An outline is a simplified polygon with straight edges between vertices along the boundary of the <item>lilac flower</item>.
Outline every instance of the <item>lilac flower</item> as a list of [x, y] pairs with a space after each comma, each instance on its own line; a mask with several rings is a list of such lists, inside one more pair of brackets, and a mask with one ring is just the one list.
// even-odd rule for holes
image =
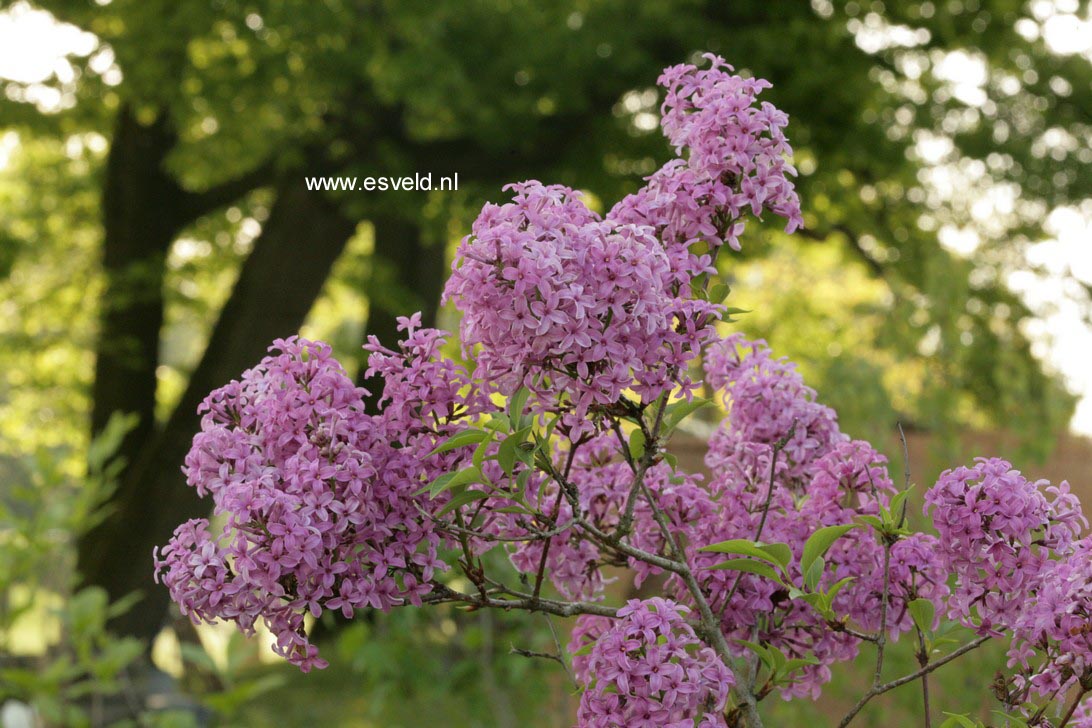
[[1013, 625], [1053, 553], [1065, 554], [1071, 549], [1086, 521], [1065, 483], [1052, 489], [1046, 481], [1029, 482], [1005, 460], [978, 458], [974, 466], [945, 471], [925, 496], [926, 507], [940, 536], [941, 551], [946, 567], [956, 574], [956, 586], [948, 605], [949, 616], [984, 633], [1005, 630]]
[[647, 186], [618, 203], [609, 215], [612, 219], [654, 227], [680, 269], [697, 267], [688, 258], [690, 246], [700, 239], [715, 247], [726, 243], [735, 250], [740, 250], [739, 238], [744, 228], [744, 210], [759, 218], [765, 209], [787, 219], [786, 231], [790, 233], [802, 226], [799, 198], [789, 177], [797, 174], [787, 159], [793, 153], [783, 132], [789, 118], [767, 102], [757, 103], [757, 96], [771, 84], [762, 79], [747, 79], [731, 74], [733, 68], [717, 55], [704, 54], [711, 67], [703, 70], [687, 63], [666, 69], [658, 82], [668, 91], [663, 103], [661, 127], [680, 158], [671, 161], [649, 178]]
[[797, 489], [809, 481], [811, 465], [838, 443], [848, 439], [840, 432], [834, 411], [816, 401], [816, 392], [805, 384], [793, 363], [773, 357], [765, 341], [748, 342], [740, 334], [735, 334], [711, 346], [706, 356], [707, 383], [724, 394], [724, 400], [731, 413], [724, 426], [712, 437], [706, 461], [709, 467], [727, 478], [740, 482], [765, 484], [769, 477], [773, 449], [780, 440], [788, 438], [777, 464], [777, 478]]
[[644, 601], [631, 600], [619, 610], [617, 620], [583, 615], [578, 621], [570, 647], [575, 653], [574, 668], [578, 681], [585, 686], [578, 712], [579, 725], [589, 728], [610, 728], [634, 726], [725, 726], [723, 713], [734, 677], [713, 650], [699, 640], [685, 617], [690, 610], [660, 597]]
[[508, 186], [516, 193], [512, 203], [486, 206], [474, 224], [472, 233], [461, 244], [444, 296], [462, 310], [461, 337], [465, 352], [476, 357], [475, 380], [490, 383], [491, 389], [508, 395], [523, 384], [534, 390], [539, 409], [565, 409], [567, 426], [575, 433], [595, 428], [592, 421], [630, 387], [649, 402], [666, 388], [690, 386], [685, 367], [711, 333], [711, 323], [720, 316], [721, 307], [681, 295], [664, 249], [649, 228], [603, 220], [585, 206], [578, 192], [558, 185], [546, 186], [533, 181]]
[[[205, 518], [184, 523], [156, 559], [156, 571], [185, 615], [196, 621], [230, 620], [249, 634], [260, 617], [277, 638], [273, 649], [304, 670], [326, 666], [305, 636], [303, 614], [320, 615], [324, 609], [337, 609], [348, 615], [364, 607], [386, 609], [405, 603], [419, 603], [436, 570], [447, 568], [437, 555], [440, 536], [418, 510], [423, 498], [416, 495], [436, 438], [407, 426], [405, 410], [416, 396], [438, 411], [466, 405], [451, 392], [462, 385], [457, 372], [449, 367], [420, 364], [415, 368], [429, 371], [434, 389], [381, 360], [377, 363], [391, 379], [385, 396], [392, 404], [378, 417], [363, 411], [363, 390], [354, 386], [325, 344], [293, 338], [275, 341], [268, 357], [237, 380], [210, 394], [202, 405], [202, 431], [196, 435], [184, 468], [189, 484], [213, 500], [215, 513], [227, 516], [225, 526], [214, 534]], [[434, 353], [437, 336], [411, 330], [410, 338], [424, 357]]]

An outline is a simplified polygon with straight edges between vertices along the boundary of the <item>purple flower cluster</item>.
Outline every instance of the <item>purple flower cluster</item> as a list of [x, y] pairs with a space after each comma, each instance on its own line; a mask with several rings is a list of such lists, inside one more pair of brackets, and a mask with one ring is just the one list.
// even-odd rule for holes
[[653, 598], [645, 601], [631, 600], [619, 610], [617, 620], [584, 615], [579, 619], [570, 644], [577, 679], [584, 687], [578, 712], [579, 725], [586, 728], [712, 728], [726, 726], [723, 713], [734, 676], [712, 649], [702, 643], [686, 620], [687, 608], [661, 598]]
[[1010, 667], [1017, 668], [1014, 685], [1048, 699], [1062, 695], [1080, 679], [1088, 680], [1092, 673], [1092, 541], [1085, 539], [1078, 542], [1066, 558], [1047, 562], [1032, 584], [1025, 585], [1020, 607], [1010, 621], [1013, 638], [1008, 654]]
[[1027, 596], [1035, 587], [1052, 554], [1069, 552], [1086, 522], [1076, 498], [1069, 493], [1067, 483], [1054, 488], [1044, 481], [1034, 483], [1027, 480], [1006, 461], [998, 458], [978, 458], [974, 466], [945, 471], [925, 496], [926, 511], [931, 514], [939, 535], [946, 567], [957, 576], [955, 589], [948, 605], [950, 617], [985, 633], [1011, 627], [1027, 601]]
[[182, 524], [156, 561], [156, 572], [184, 613], [195, 621], [231, 620], [249, 634], [260, 617], [276, 636], [275, 651], [303, 669], [326, 666], [304, 632], [304, 613], [318, 617], [324, 609], [338, 609], [350, 616], [359, 607], [388, 608], [406, 603], [420, 603], [436, 570], [446, 568], [436, 555], [441, 537], [416, 509], [423, 499], [416, 497], [431, 439], [415, 447], [393, 406], [390, 420], [363, 412], [364, 390], [354, 386], [325, 344], [294, 338], [274, 342], [270, 355], [240, 378], [211, 393], [202, 406], [202, 426], [184, 463], [188, 481], [202, 496], [211, 495], [216, 513], [226, 518], [223, 528], [213, 533], [206, 518]]
[[770, 84], [733, 75], [722, 59], [709, 55], [712, 66], [704, 71], [688, 64], [667, 69], [659, 81], [667, 90], [662, 119], [664, 132], [679, 156], [649, 178], [645, 187], [618, 203], [604, 219], [589, 209], [576, 191], [558, 185], [546, 186], [534, 181], [508, 186], [516, 193], [511, 204], [485, 206], [461, 245], [444, 296], [462, 310], [461, 337], [464, 348], [478, 357], [477, 378], [506, 394], [525, 384], [538, 395], [540, 409], [565, 408], [567, 425], [577, 432], [594, 430], [592, 420], [630, 388], [648, 403], [671, 387], [690, 388], [686, 364], [697, 355], [724, 308], [701, 299], [692, 288], [695, 278], [714, 271], [713, 254], [725, 242], [738, 250], [746, 212], [759, 216], [765, 209], [787, 218], [790, 232], [801, 224], [799, 202], [788, 176], [795, 173], [785, 158], [792, 153], [783, 133], [788, 118], [768, 103], [756, 104], [756, 95]]
[[[1016, 669], [1011, 684], [1009, 704], [1020, 707], [1033, 695], [1049, 701], [1062, 696], [1079, 681], [1086, 683], [1092, 678], [1092, 539], [1080, 536], [1087, 524], [1079, 503], [1065, 482], [1053, 487], [1046, 481], [1031, 482], [1005, 460], [978, 458], [974, 466], [945, 471], [926, 495], [926, 506], [941, 537], [941, 552], [947, 569], [956, 574], [955, 590], [948, 604], [949, 616], [983, 633], [1011, 633], [1013, 637], [1008, 653], [1009, 666]], [[1086, 705], [1083, 719], [1071, 724], [1085, 725], [1088, 713]]]
[[[708, 358], [708, 378], [726, 391], [729, 416], [713, 440], [708, 457], [714, 479], [706, 486], [699, 476], [678, 472], [662, 461], [645, 471], [644, 484], [662, 512], [672, 533], [682, 542], [714, 608], [721, 613], [726, 636], [749, 641], [754, 624], [763, 623], [760, 639], [794, 657], [816, 657], [819, 664], [802, 668], [782, 690], [783, 695], [817, 695], [821, 685], [830, 679], [830, 665], [856, 657], [860, 641], [829, 623], [805, 602], [790, 599], [782, 586], [760, 576], [708, 569], [724, 557], [696, 551], [699, 546], [730, 539], [753, 539], [762, 520], [761, 541], [787, 543], [793, 554], [790, 577], [801, 583], [799, 560], [808, 537], [820, 527], [854, 523], [860, 515], [876, 515], [896, 491], [885, 466], [886, 459], [865, 442], [849, 441], [838, 428], [833, 412], [815, 401], [815, 395], [789, 363], [773, 358], [764, 344], [733, 337], [714, 346]], [[580, 516], [601, 531], [609, 534], [619, 527], [635, 474], [613, 432], [584, 441], [573, 458], [567, 479], [578, 490]], [[844, 577], [853, 578], [835, 598], [834, 612], [866, 630], [879, 630], [883, 590], [884, 548], [870, 529], [858, 528], [843, 536], [827, 554], [828, 569], [820, 585], [826, 588]], [[895, 543], [890, 552], [887, 629], [892, 637], [913, 628], [907, 605], [916, 598], [930, 599], [939, 608], [947, 595], [946, 576], [933, 536], [914, 534]], [[560, 592], [570, 598], [594, 599], [601, 595], [605, 580], [601, 569], [611, 559], [579, 529], [571, 525], [550, 538], [546, 571]], [[636, 498], [629, 544], [651, 553], [668, 553], [667, 545], [646, 498]], [[540, 562], [544, 541], [510, 543], [513, 561], [520, 570], [533, 573]], [[558, 504], [557, 524], [572, 524], [572, 507], [549, 482], [528, 501]], [[683, 604], [692, 600], [685, 583], [672, 575], [666, 582], [667, 593]], [[637, 558], [627, 559], [639, 583], [660, 570]], [[500, 533], [510, 537], [521, 533], [517, 517], [496, 515]], [[774, 448], [784, 441], [770, 492], [770, 469]]]
[[578, 432], [587, 428], [594, 408], [614, 404], [629, 387], [649, 401], [674, 385], [686, 386], [685, 366], [711, 332], [711, 322], [719, 318], [721, 307], [679, 295], [667, 256], [649, 228], [604, 220], [587, 208], [577, 192], [561, 186], [528, 182], [507, 187], [516, 193], [512, 203], [485, 206], [460, 248], [443, 296], [462, 310], [461, 336], [463, 347], [477, 357], [476, 379], [507, 395], [524, 384], [537, 394], [542, 409], [563, 406], [571, 412], [566, 421]]
[[400, 439], [406, 441], [422, 434], [449, 434], [457, 428], [451, 423], [472, 418], [489, 409], [489, 403], [462, 366], [443, 356], [442, 350], [450, 334], [441, 330], [421, 327], [421, 316], [419, 312], [409, 317], [397, 317], [398, 331], [405, 331], [405, 340], [399, 342], [397, 352], [386, 348], [371, 334], [363, 348], [369, 352], [367, 376], [381, 375], [384, 385], [378, 404], [382, 409], [382, 419], [392, 433], [405, 433]]
[[692, 267], [689, 250], [693, 243], [701, 239], [716, 247], [726, 243], [735, 250], [740, 250], [739, 238], [744, 228], [743, 215], [747, 211], [759, 218], [766, 209], [787, 220], [786, 231], [790, 233], [803, 225], [798, 197], [789, 177], [797, 174], [787, 159], [793, 153], [784, 133], [789, 118], [767, 101], [757, 105], [757, 96], [772, 84], [762, 79], [747, 79], [730, 73], [734, 69], [718, 56], [704, 54], [711, 67], [703, 70], [689, 63], [666, 68], [658, 83], [667, 90], [662, 109], [662, 130], [679, 156], [648, 178], [646, 187], [619, 202], [611, 212], [612, 219], [652, 227], [680, 267]]
[[777, 462], [777, 479], [798, 489], [809, 481], [809, 466], [836, 444], [848, 438], [838, 428], [836, 412], [817, 402], [815, 391], [806, 385], [794, 364], [783, 358], [775, 358], [764, 340], [748, 341], [740, 334], [735, 334], [710, 346], [705, 359], [707, 384], [724, 393], [725, 406], [731, 411], [726, 423], [711, 439], [706, 464], [724, 480], [757, 484], [764, 489], [769, 479], [773, 450], [779, 442], [786, 439]]

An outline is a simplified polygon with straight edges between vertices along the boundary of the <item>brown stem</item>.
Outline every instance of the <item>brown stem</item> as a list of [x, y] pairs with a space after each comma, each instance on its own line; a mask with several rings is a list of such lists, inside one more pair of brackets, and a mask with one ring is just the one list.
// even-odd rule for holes
[[891, 681], [873, 687], [862, 697], [858, 701], [842, 719], [838, 724], [838, 728], [846, 728], [872, 698], [911, 682], [976, 649], [990, 639], [990, 635], [983, 635], [968, 643], [951, 653], [911, 673]]
[[[928, 674], [926, 673], [921, 676], [924, 722], [925, 728], [931, 728], [931, 712], [929, 691]], [[925, 667], [928, 663], [928, 654], [926, 648], [925, 638], [920, 628], [915, 627], [918, 641], [918, 656], [919, 667]]]
[[877, 650], [877, 656], [874, 674], [873, 688], [881, 683], [887, 635], [887, 622], [889, 607], [891, 542], [884, 539], [884, 557], [880, 627], [876, 640]]
[[1082, 688], [1074, 698], [1070, 705], [1069, 705], [1058, 726], [1058, 728], [1064, 728], [1072, 718], [1076, 710], [1084, 696], [1088, 691]]
[[653, 464], [658, 447], [658, 439], [667, 403], [667, 394], [658, 399], [658, 404], [653, 425], [647, 435], [645, 451], [638, 464], [634, 465], [628, 453], [628, 446], [622, 438], [623, 455], [633, 470], [634, 475], [623, 513], [616, 530], [616, 538], [620, 539], [629, 533], [632, 525], [637, 497], [642, 485], [646, 471]]
[[613, 618], [617, 616], [617, 609], [587, 602], [565, 602], [544, 598], [521, 597], [508, 599], [495, 597], [488, 594], [473, 595], [456, 591], [441, 583], [432, 582], [433, 591], [421, 598], [422, 604], [460, 603], [479, 608], [517, 609], [524, 611], [547, 613], [562, 617], [570, 617], [582, 614], [589, 614]]

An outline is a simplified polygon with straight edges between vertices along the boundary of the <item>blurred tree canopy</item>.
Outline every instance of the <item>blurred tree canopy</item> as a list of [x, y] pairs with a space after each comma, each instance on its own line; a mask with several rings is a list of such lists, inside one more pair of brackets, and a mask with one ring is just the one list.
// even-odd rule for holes
[[[210, 0], [36, 0], [11, 12], [39, 8], [91, 34], [47, 78], [1, 80], [8, 101], [0, 108], [0, 240], [1, 308], [0, 426], [14, 443], [75, 437], [74, 427], [97, 433], [115, 410], [140, 418], [119, 451], [127, 464], [108, 518], [82, 540], [79, 565], [83, 577], [117, 597], [140, 588], [146, 601], [115, 625], [127, 634], [151, 638], [161, 626], [167, 593], [151, 584], [151, 549], [202, 507], [179, 473], [204, 395], [257, 361], [273, 338], [297, 332], [308, 318], [346, 352], [357, 352], [364, 328], [332, 320], [347, 314], [386, 341], [395, 336], [393, 316], [419, 308], [435, 318], [449, 243], [464, 232], [483, 198], [499, 199], [501, 183], [530, 177], [582, 187], [605, 204], [632, 189], [668, 155], [656, 122], [658, 71], [707, 49], [774, 83], [767, 97], [789, 113], [808, 230], [795, 242], [773, 229], [749, 231], [743, 253], [723, 263], [735, 282], [734, 305], [756, 310], [742, 325], [803, 362], [811, 380], [857, 432], [900, 416], [924, 427], [1005, 426], [1041, 450], [1070, 417], [1074, 400], [1033, 354], [1026, 327], [1032, 313], [1005, 285], [1008, 272], [1025, 267], [1025, 249], [1042, 238], [1048, 212], [1092, 198], [1092, 71], [1087, 57], [1047, 43], [1047, 25], [1088, 14], [1088, 3], [1003, 0], [888, 2], [669, 0], [649, 4], [609, 0]], [[460, 175], [459, 193], [318, 193], [305, 190], [304, 176], [413, 174]]]

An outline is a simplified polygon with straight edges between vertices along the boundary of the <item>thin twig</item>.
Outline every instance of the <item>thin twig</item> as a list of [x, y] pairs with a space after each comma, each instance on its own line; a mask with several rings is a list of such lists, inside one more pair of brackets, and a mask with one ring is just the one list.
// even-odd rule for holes
[[[581, 518], [580, 525], [605, 545], [623, 552], [641, 552], [641, 556], [635, 557], [674, 573], [683, 581], [691, 595], [700, 618], [699, 624], [703, 638], [710, 645], [726, 664], [731, 662], [732, 656], [728, 645], [720, 626], [720, 620], [711, 610], [709, 603], [686, 558], [685, 554], [671, 530], [669, 520], [643, 481], [644, 470], [656, 454], [651, 450], [657, 446], [656, 440], [662, 420], [665, 399], [659, 408], [652, 430], [652, 436], [648, 438], [646, 451], [639, 467], [639, 473], [635, 475], [635, 491], [644, 496], [664, 537], [672, 558], [668, 559], [635, 549], [619, 538], [612, 538]], [[762, 722], [757, 710], [757, 702], [750, 690], [742, 696], [744, 702], [743, 709], [750, 728], [762, 728]]]
[[900, 437], [904, 458], [904, 487], [909, 489], [911, 475], [910, 464], [907, 441], [901, 422], [902, 421], [897, 422], [897, 427]]
[[928, 674], [948, 663], [976, 649], [990, 639], [991, 635], [983, 635], [968, 643], [951, 653], [913, 672], [897, 679], [873, 687], [854, 705], [838, 724], [838, 728], [846, 728], [872, 698], [919, 679], [923, 675]]
[[531, 658], [538, 658], [547, 659], [558, 662], [568, 672], [567, 666], [564, 660], [559, 654], [529, 650], [517, 647], [513, 643], [510, 647], [510, 654]]
[[830, 620], [827, 624], [834, 632], [841, 632], [860, 640], [875, 643], [878, 639], [876, 635], [863, 632], [856, 630], [841, 622]]
[[887, 636], [887, 622], [889, 607], [890, 573], [891, 541], [884, 539], [884, 556], [880, 626], [876, 641], [877, 655], [873, 681], [873, 688], [881, 683]]
[[[904, 460], [904, 489], [909, 489], [911, 476], [910, 464], [907, 440], [900, 420], [897, 425], [903, 450]], [[901, 526], [905, 524], [907, 508], [907, 503], [904, 499], [901, 510], [899, 524]]]
[[646, 436], [645, 451], [635, 468], [628, 452], [628, 446], [624, 441], [619, 431], [624, 456], [630, 464], [634, 474], [623, 512], [616, 529], [616, 539], [619, 540], [629, 533], [632, 526], [638, 493], [643, 483], [646, 471], [654, 462], [659, 446], [658, 440], [668, 399], [666, 394], [659, 398], [653, 424]]
[[1059, 724], [1058, 723], [1058, 728], [1064, 728], [1070, 721], [1084, 696], [1088, 691], [1082, 688], [1074, 698], [1072, 702], [1068, 707]]
[[[550, 550], [553, 540], [548, 538], [544, 543], [535, 579], [533, 591], [533, 598], [538, 598], [545, 576], [545, 570]], [[555, 526], [559, 517], [562, 498], [564, 494], [564, 490], [559, 482], [552, 516], [549, 517], [551, 527]], [[562, 476], [567, 479], [571, 469], [578, 447], [577, 443], [571, 443]]]
[[[575, 519], [570, 519], [559, 525], [545, 531], [541, 531], [525, 525], [528, 535], [507, 537], [499, 536], [482, 531], [462, 527], [434, 518], [439, 527], [454, 534], [462, 534], [489, 542], [504, 543], [513, 542], [524, 543], [548, 539], [572, 528], [577, 523]], [[419, 508], [426, 515], [430, 515], [423, 508]]]
[[[925, 728], [931, 728], [931, 713], [928, 676], [927, 673], [921, 676], [924, 719]], [[919, 667], [923, 667], [928, 664], [928, 656], [924, 634], [920, 628], [915, 626], [918, 642], [918, 656]]]
[[579, 685], [568, 663], [564, 658], [565, 652], [562, 647], [557, 629], [552, 618], [548, 613], [544, 615], [553, 638], [559, 661], [575, 688], [579, 688]]
[[[675, 572], [683, 581], [691, 594], [700, 616], [700, 625], [705, 641], [710, 644], [726, 664], [731, 662], [732, 657], [722, 630], [719, 617], [713, 613], [702, 589], [692, 571], [684, 553], [671, 532], [666, 516], [655, 502], [647, 488], [643, 487], [644, 494], [663, 533], [674, 558], [679, 567]], [[762, 728], [762, 722], [752, 688], [740, 692], [743, 703], [743, 710], [750, 728]]]
[[547, 613], [562, 617], [570, 617], [582, 614], [589, 614], [613, 618], [617, 616], [617, 609], [599, 604], [584, 602], [566, 602], [540, 597], [536, 599], [528, 597], [506, 599], [498, 598], [488, 595], [474, 595], [456, 591], [442, 583], [432, 582], [433, 591], [421, 597], [421, 602], [425, 604], [454, 603], [462, 603], [475, 608], [493, 608]]
[[632, 546], [624, 541], [616, 540], [612, 534], [608, 534], [581, 517], [576, 519], [578, 525], [589, 533], [600, 545], [618, 552], [624, 555], [647, 563], [668, 572], [679, 574], [685, 565], [674, 559], [649, 552]]

